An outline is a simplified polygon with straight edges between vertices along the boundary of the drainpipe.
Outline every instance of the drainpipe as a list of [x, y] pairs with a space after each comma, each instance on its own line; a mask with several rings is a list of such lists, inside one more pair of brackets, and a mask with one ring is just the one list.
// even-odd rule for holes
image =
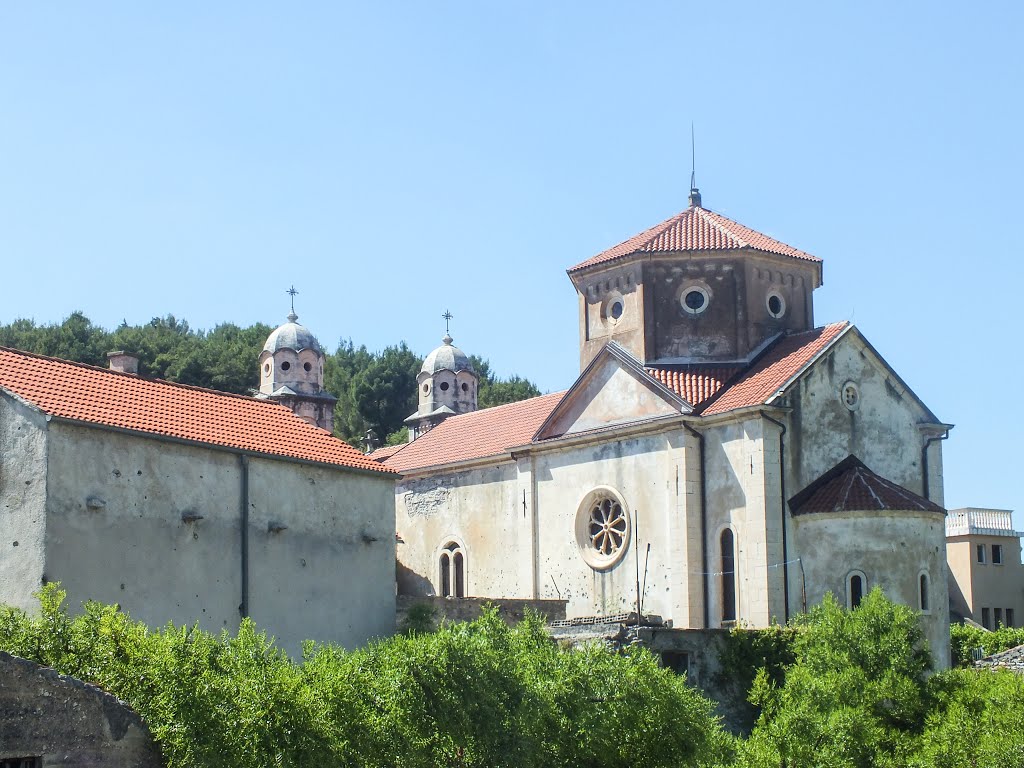
[[763, 413], [762, 417], [780, 428], [779, 443], [780, 457], [779, 461], [780, 475], [780, 503], [782, 531], [782, 550], [784, 586], [784, 617], [787, 624], [789, 619], [789, 588], [788, 565], [787, 528], [787, 518], [786, 513], [787, 503], [785, 485], [784, 438], [788, 429], [785, 424]]
[[921, 457], [923, 476], [923, 498], [930, 500], [930, 486], [928, 456], [928, 448], [933, 442], [946, 440], [949, 436], [948, 430], [938, 437], [932, 437], [926, 440], [922, 448]]
[[705, 439], [703, 433], [695, 430], [684, 422], [683, 426], [691, 434], [697, 438], [699, 450], [700, 500], [701, 511], [700, 516], [702, 576], [703, 608], [703, 622], [705, 630], [710, 627], [710, 617], [708, 571], [707, 538], [706, 482]]
[[241, 528], [240, 536], [241, 560], [241, 602], [239, 606], [240, 617], [244, 619], [248, 616], [249, 586], [249, 542], [248, 538], [249, 518], [249, 456], [240, 453], [241, 497], [240, 522]]

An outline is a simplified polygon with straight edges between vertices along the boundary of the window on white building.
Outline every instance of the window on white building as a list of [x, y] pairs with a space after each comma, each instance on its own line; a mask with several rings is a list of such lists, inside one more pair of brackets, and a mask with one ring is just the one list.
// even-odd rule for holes
[[722, 622], [736, 621], [736, 590], [735, 567], [735, 545], [733, 531], [727, 528], [722, 533], [720, 538], [721, 558]]
[[439, 583], [441, 597], [465, 597], [465, 556], [459, 544], [455, 542], [450, 542], [444, 546], [439, 559]]
[[1003, 565], [1003, 560], [1002, 545], [994, 544], [992, 546], [992, 563], [995, 565]]
[[986, 544], [976, 544], [977, 562], [983, 564], [987, 563], [986, 550]]

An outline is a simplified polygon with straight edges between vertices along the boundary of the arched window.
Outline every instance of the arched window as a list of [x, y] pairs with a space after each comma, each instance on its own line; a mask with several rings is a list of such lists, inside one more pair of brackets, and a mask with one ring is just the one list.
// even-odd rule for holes
[[465, 556], [458, 542], [451, 541], [445, 545], [439, 558], [440, 584], [440, 594], [444, 597], [465, 597]]
[[847, 606], [850, 610], [859, 606], [863, 598], [867, 588], [867, 580], [865, 574], [859, 571], [852, 571], [847, 578]]
[[720, 539], [721, 563], [722, 622], [736, 621], [735, 556], [734, 536], [731, 529], [726, 528], [722, 533]]
[[929, 581], [926, 573], [921, 573], [919, 577], [919, 609], [924, 613], [928, 613], [930, 610], [929, 595]]

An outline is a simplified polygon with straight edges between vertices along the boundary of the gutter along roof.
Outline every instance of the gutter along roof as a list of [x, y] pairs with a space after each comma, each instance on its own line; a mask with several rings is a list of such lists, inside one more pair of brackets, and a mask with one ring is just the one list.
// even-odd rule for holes
[[282, 404], [159, 380], [142, 379], [134, 375], [0, 347], [0, 387], [47, 415], [70, 421], [247, 452], [388, 474], [394, 471], [367, 457], [354, 448], [320, 428], [303, 421]]

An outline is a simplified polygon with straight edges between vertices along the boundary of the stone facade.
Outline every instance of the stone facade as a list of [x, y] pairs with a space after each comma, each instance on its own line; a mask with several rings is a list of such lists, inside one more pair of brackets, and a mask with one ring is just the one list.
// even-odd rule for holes
[[128, 705], [96, 687], [0, 651], [0, 764], [59, 766], [71, 768], [158, 768], [163, 765], [160, 750], [139, 717]]

